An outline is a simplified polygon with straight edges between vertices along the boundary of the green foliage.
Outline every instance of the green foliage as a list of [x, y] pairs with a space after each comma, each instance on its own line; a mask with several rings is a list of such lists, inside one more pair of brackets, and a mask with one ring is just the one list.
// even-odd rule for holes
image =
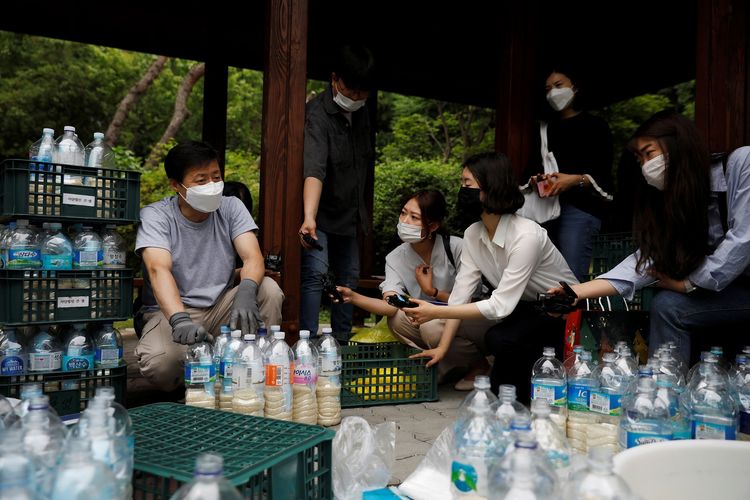
[[225, 181], [238, 181], [244, 183], [249, 189], [252, 195], [253, 203], [252, 217], [258, 221], [259, 207], [260, 176], [259, 165], [259, 157], [244, 151], [231, 150], [226, 152], [225, 173]]
[[[423, 189], [439, 189], [446, 198], [449, 214], [454, 213], [456, 193], [460, 185], [460, 165], [456, 163], [444, 163], [440, 160], [421, 160], [403, 159], [405, 160], [376, 164], [375, 171], [373, 229], [375, 237], [375, 270], [382, 273], [386, 255], [400, 243], [395, 229], [400, 211], [407, 197]], [[451, 231], [450, 218], [447, 222], [447, 228]]]

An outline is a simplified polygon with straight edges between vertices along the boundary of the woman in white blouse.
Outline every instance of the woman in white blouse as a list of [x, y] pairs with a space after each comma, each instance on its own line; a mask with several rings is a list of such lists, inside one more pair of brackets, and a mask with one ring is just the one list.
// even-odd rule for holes
[[[438, 346], [413, 356], [430, 358], [428, 366], [443, 360], [453, 349], [454, 336], [464, 321], [477, 319], [495, 322], [485, 333], [485, 345], [495, 357], [491, 375], [492, 389], [496, 391], [499, 384], [512, 384], [516, 386], [519, 400], [528, 403], [531, 369], [535, 360], [540, 357], [544, 346], [554, 346], [561, 357], [564, 331], [564, 319], [540, 313], [534, 306], [537, 293], [546, 291], [564, 281], [574, 284], [578, 282], [557, 248], [553, 245], [544, 229], [537, 223], [514, 214], [524, 203], [508, 158], [501, 154], [483, 153], [466, 159], [462, 175], [462, 186], [472, 192], [483, 208], [480, 221], [473, 224], [465, 231], [459, 271], [447, 306], [439, 306], [417, 299], [418, 307], [403, 310], [415, 326], [439, 319], [448, 319]], [[482, 280], [482, 275], [495, 288], [489, 299], [471, 302], [473, 292]]]
[[[350, 303], [375, 314], [387, 316], [389, 327], [402, 342], [421, 349], [433, 349], [439, 345], [446, 322], [438, 319], [415, 325], [409, 320], [402, 310], [388, 304], [387, 300], [390, 295], [403, 294], [435, 303], [446, 303], [452, 290], [462, 254], [462, 238], [448, 236], [443, 229], [443, 222], [447, 211], [444, 196], [438, 190], [423, 190], [408, 199], [403, 206], [397, 226], [398, 234], [403, 243], [386, 256], [385, 279], [381, 286], [383, 300], [361, 295], [345, 287], [338, 287], [346, 303]], [[484, 332], [492, 323], [480, 319], [473, 322], [468, 322], [458, 335], [450, 356], [446, 356], [438, 367], [441, 380], [454, 368], [461, 367], [468, 371], [464, 380], [458, 381], [457, 388], [467, 390], [471, 389], [474, 376], [489, 371], [483, 340]]]

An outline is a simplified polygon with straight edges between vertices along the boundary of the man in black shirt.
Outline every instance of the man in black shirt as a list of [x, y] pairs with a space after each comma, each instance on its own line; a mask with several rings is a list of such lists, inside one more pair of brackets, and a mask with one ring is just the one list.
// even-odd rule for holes
[[[337, 284], [356, 289], [359, 272], [359, 251], [357, 241], [358, 229], [368, 231], [369, 221], [364, 194], [366, 178], [373, 156], [373, 148], [370, 137], [370, 123], [365, 101], [373, 84], [374, 61], [371, 52], [363, 47], [345, 46], [339, 52], [331, 72], [331, 83], [326, 91], [309, 102], [306, 111], [304, 154], [304, 187], [303, 192], [304, 220], [299, 230], [300, 240], [303, 247], [300, 328], [317, 334], [323, 276], [331, 270]], [[340, 304], [332, 307], [332, 327], [335, 332], [351, 332], [352, 306]], [[317, 242], [312, 246], [302, 238], [307, 234]]]

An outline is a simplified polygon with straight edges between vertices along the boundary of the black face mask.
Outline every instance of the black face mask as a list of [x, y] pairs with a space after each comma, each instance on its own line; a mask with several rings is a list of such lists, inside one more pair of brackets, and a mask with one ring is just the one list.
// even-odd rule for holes
[[457, 205], [457, 215], [456, 219], [460, 226], [465, 229], [470, 225], [479, 220], [483, 210], [483, 206], [480, 197], [480, 189], [476, 188], [470, 188], [462, 186], [458, 192]]

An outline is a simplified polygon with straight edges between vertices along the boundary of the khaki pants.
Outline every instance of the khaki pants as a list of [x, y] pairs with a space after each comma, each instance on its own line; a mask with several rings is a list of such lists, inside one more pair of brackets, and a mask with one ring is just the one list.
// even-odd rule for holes
[[[160, 310], [143, 314], [145, 324], [141, 338], [135, 350], [142, 375], [152, 383], [164, 391], [174, 390], [183, 383], [184, 362], [187, 346], [172, 341], [172, 329], [168, 320]], [[192, 321], [202, 324], [205, 329], [214, 336], [218, 335], [221, 325], [228, 324], [232, 305], [237, 290], [236, 286], [220, 296], [211, 308], [186, 308], [186, 312], [190, 315]], [[282, 291], [273, 279], [265, 276], [259, 287], [257, 297], [261, 318], [266, 325], [281, 324], [281, 310], [284, 296]]]
[[[459, 328], [444, 359], [438, 365], [438, 377], [441, 383], [446, 374], [455, 369], [467, 370], [476, 363], [489, 354], [485, 346], [484, 337], [487, 330], [496, 325], [497, 321], [481, 320], [462, 320]], [[416, 348], [429, 349], [437, 347], [444, 329], [446, 320], [435, 319], [418, 326], [413, 325], [403, 311], [399, 310], [394, 316], [388, 318], [388, 326], [401, 341]]]

